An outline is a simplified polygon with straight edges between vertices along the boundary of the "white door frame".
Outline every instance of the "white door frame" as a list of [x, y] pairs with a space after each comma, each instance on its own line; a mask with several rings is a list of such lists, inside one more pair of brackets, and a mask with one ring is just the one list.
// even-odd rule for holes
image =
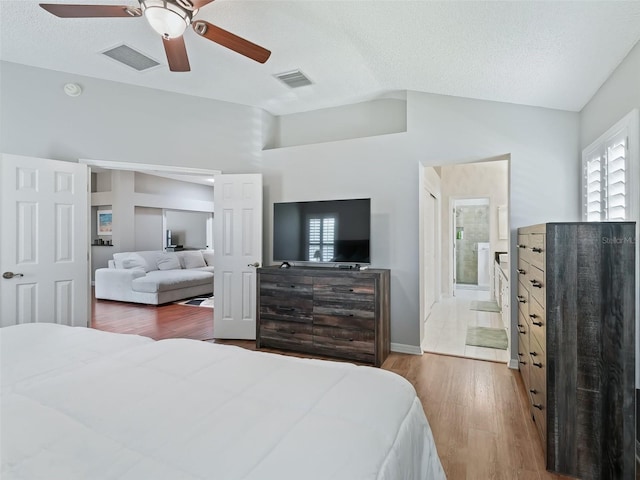
[[[424, 323], [430, 313], [430, 306], [426, 306], [426, 290], [427, 286], [425, 250], [426, 240], [426, 229], [430, 227], [425, 223], [426, 196], [430, 195], [435, 198], [435, 226], [436, 230], [435, 235], [435, 258], [440, 260], [441, 256], [441, 190], [437, 180], [428, 175], [426, 169], [429, 168], [419, 163], [419, 257], [420, 327], [420, 344], [422, 345], [424, 338]], [[435, 293], [434, 297], [436, 302], [441, 301], [441, 261], [435, 261]]]

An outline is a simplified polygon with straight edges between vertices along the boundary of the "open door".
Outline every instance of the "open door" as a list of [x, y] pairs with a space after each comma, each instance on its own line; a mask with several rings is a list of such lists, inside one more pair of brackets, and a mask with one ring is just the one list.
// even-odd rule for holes
[[215, 176], [214, 195], [214, 247], [215, 251], [214, 295], [215, 301], [213, 337], [223, 339], [256, 339], [256, 268], [262, 264], [262, 176], [258, 174], [225, 174]]
[[75, 163], [4, 154], [0, 156], [0, 270], [2, 274], [0, 281], [0, 325], [5, 326], [22, 323], [51, 322], [76, 326], [89, 326], [89, 310], [88, 207], [87, 166]]

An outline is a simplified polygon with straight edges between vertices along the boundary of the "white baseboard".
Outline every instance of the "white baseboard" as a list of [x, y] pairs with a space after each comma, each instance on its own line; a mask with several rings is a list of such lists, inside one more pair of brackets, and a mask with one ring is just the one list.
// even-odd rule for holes
[[422, 355], [423, 352], [419, 346], [395, 343], [391, 343], [390, 348], [392, 352], [410, 354], [418, 355]]
[[508, 363], [508, 367], [511, 369], [517, 370], [519, 369], [518, 360], [516, 359], [510, 359]]

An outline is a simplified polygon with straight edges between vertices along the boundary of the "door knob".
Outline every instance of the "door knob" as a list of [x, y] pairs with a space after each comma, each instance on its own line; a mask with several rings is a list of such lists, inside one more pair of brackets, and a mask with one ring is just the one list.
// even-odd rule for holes
[[20, 273], [6, 272], [4, 272], [2, 276], [5, 279], [10, 279], [14, 277], [23, 277], [24, 275]]
[[259, 262], [255, 262], [247, 265], [250, 267], [254, 267], [256, 268], [260, 267], [260, 263]]

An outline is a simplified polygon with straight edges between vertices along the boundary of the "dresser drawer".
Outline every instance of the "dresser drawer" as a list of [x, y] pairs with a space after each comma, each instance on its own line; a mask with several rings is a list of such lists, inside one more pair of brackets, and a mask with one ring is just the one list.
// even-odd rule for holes
[[294, 275], [279, 275], [260, 273], [260, 294], [264, 296], [270, 296], [297, 295], [312, 298], [313, 292], [313, 278], [304, 276]]
[[529, 342], [528, 335], [518, 334], [518, 365], [523, 381], [526, 390], [528, 391], [530, 387], [530, 377], [529, 379], [530, 371], [529, 348]]
[[530, 268], [530, 263], [520, 257], [518, 260], [517, 276], [518, 280], [522, 281], [526, 281], [526, 276]]
[[527, 275], [528, 279], [528, 287], [530, 295], [533, 299], [537, 300], [539, 304], [543, 307], [545, 307], [546, 300], [545, 299], [545, 272], [536, 267], [532, 265], [530, 269], [530, 273]]
[[260, 340], [260, 347], [267, 347], [293, 349], [300, 350], [313, 345], [313, 326], [310, 324], [282, 321], [267, 320], [261, 319], [259, 328]]
[[517, 294], [516, 299], [518, 306], [519, 311], [524, 315], [526, 319], [528, 319], [529, 309], [528, 304], [529, 306], [529, 292], [524, 282], [518, 282], [518, 290]]
[[375, 332], [365, 330], [318, 326], [313, 326], [313, 339], [314, 347], [321, 353], [333, 356], [338, 356], [344, 358], [351, 358], [364, 361], [371, 361], [375, 353]]
[[340, 278], [333, 281], [323, 278], [317, 278], [313, 285], [313, 292], [315, 300], [323, 300], [333, 302], [368, 301], [373, 302], [375, 291], [375, 280], [370, 278]]
[[313, 321], [314, 325], [323, 326], [345, 328], [355, 328], [373, 331], [375, 330], [375, 314], [372, 304], [371, 309], [349, 309], [339, 308], [333, 305], [320, 303], [313, 306]]
[[[536, 360], [533, 360], [530, 366], [530, 387], [528, 391], [531, 403], [531, 408], [538, 431], [542, 440], [543, 448], [546, 448], [546, 444], [547, 424], [546, 426], [547, 412], [546, 377], [546, 358], [544, 354], [529, 357]], [[533, 345], [537, 343], [534, 337], [530, 337], [530, 351], [536, 352], [541, 350], [539, 345]], [[533, 363], [534, 361], [541, 366], [538, 366]]]
[[518, 258], [528, 261], [530, 252], [529, 247], [530, 247], [529, 242], [529, 234], [518, 234], [517, 241], [518, 254]]
[[546, 351], [546, 316], [545, 311], [535, 298], [529, 303], [529, 313], [530, 333], [536, 340], [540, 346]]
[[537, 267], [542, 270], [546, 269], [545, 268], [545, 234], [529, 234], [529, 243], [528, 248], [529, 252], [529, 261], [532, 265]]

